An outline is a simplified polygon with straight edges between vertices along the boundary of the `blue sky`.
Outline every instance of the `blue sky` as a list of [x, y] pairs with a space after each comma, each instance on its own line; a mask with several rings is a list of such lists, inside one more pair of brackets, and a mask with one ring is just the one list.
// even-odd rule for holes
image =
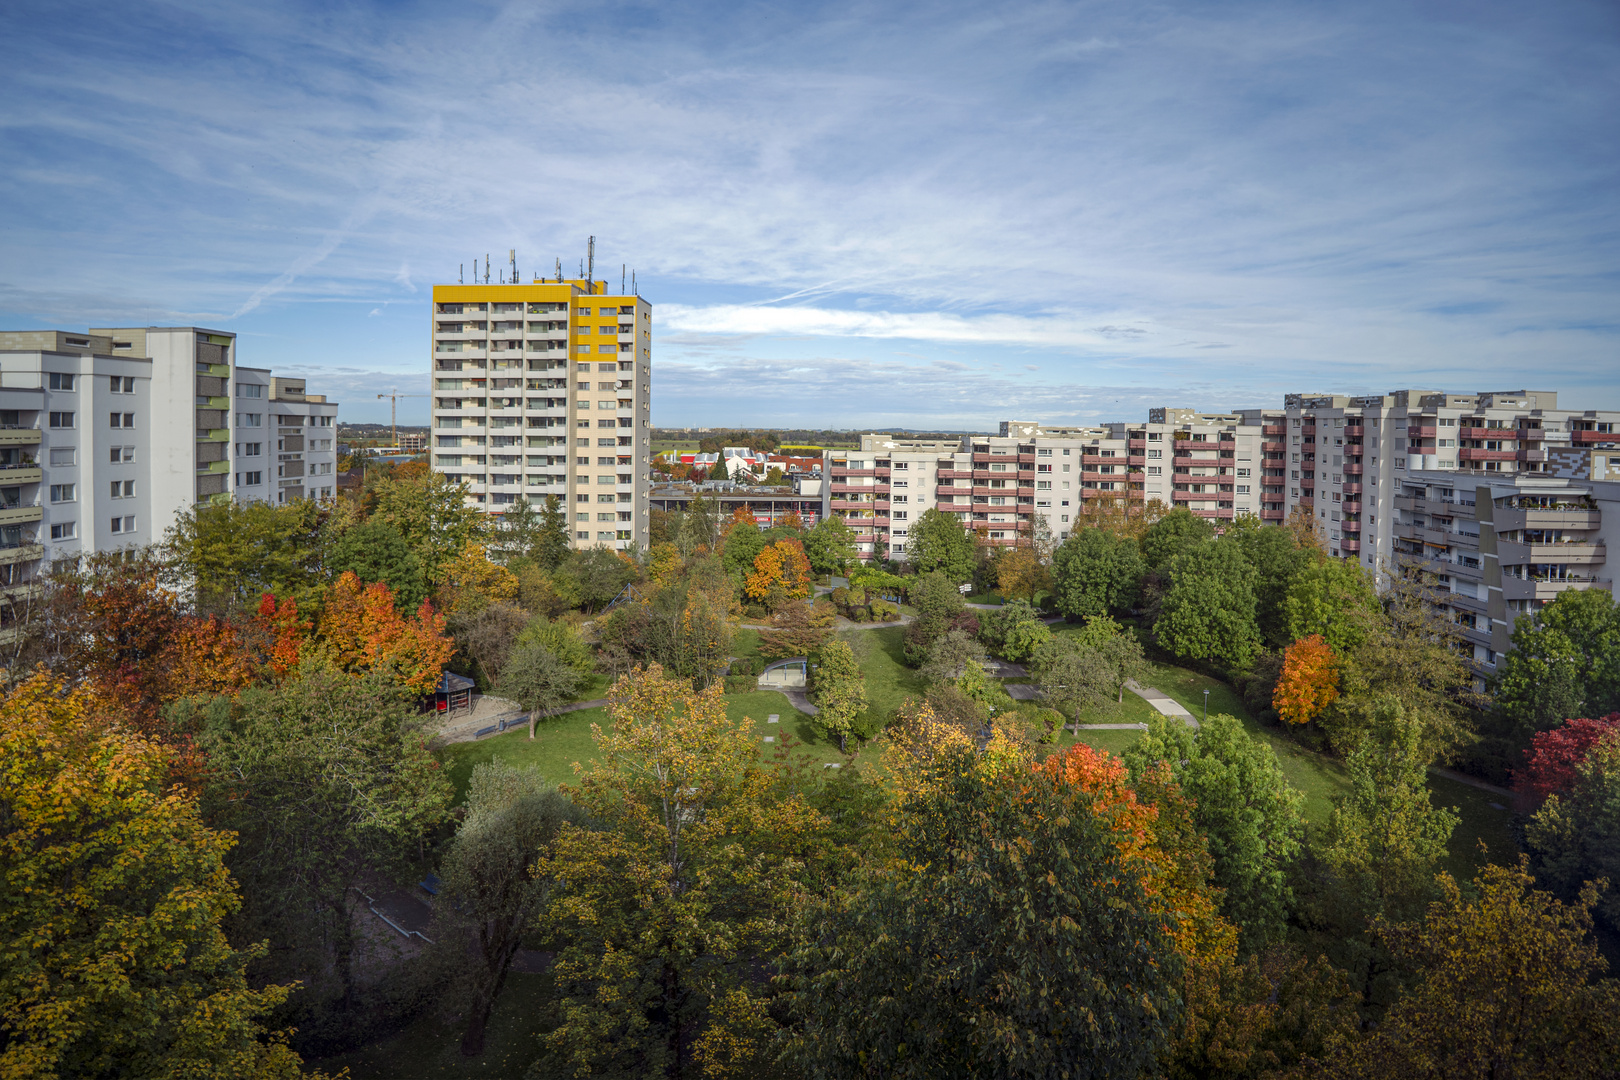
[[[572, 274], [594, 233], [600, 277], [629, 264], [655, 308], [654, 423], [985, 428], [1008, 416], [1062, 422], [1138, 418], [1152, 404], [1216, 408], [1275, 403], [1285, 391], [1554, 388], [1591, 407], [1620, 408], [1620, 14], [1613, 2], [924, 4], [73, 4], [11, 0], [0, 14], [9, 60], [0, 73], [0, 327], [198, 323], [239, 333], [241, 361], [295, 371], [343, 402], [345, 419], [387, 419], [377, 391], [426, 389], [430, 287], [487, 252], [498, 266], [515, 246], [524, 277], [562, 261]], [[410, 399], [400, 417], [421, 423], [426, 402]]]

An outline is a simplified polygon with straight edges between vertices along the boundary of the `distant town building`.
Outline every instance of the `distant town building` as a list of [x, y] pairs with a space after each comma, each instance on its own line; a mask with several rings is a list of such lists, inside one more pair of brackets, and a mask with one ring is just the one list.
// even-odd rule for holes
[[535, 504], [554, 494], [565, 503], [576, 548], [646, 546], [650, 456], [650, 303], [636, 295], [610, 295], [606, 282], [581, 279], [524, 283], [434, 285], [430, 331], [433, 389], [430, 468], [468, 486], [468, 500], [491, 514], [502, 513], [523, 497]]

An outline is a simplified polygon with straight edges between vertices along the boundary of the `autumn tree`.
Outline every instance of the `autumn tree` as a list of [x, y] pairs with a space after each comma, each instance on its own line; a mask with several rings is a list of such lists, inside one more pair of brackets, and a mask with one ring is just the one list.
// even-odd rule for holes
[[995, 566], [997, 587], [1004, 597], [1022, 599], [1033, 604], [1038, 594], [1051, 586], [1051, 575], [1036, 548], [1030, 544], [1003, 549], [999, 554]]
[[1166, 920], [1153, 910], [1141, 866], [1092, 791], [1012, 759], [989, 767], [966, 738], [917, 739], [929, 756], [909, 756], [920, 771], [908, 782], [891, 830], [900, 856], [890, 865], [871, 869], [853, 887], [804, 898], [798, 945], [785, 961], [795, 1025], [786, 1058], [813, 1075], [918, 1078], [954, 1075], [1064, 1075], [1135, 1078], [1152, 1066], [1178, 1026], [1177, 963]]
[[461, 552], [441, 566], [441, 579], [437, 595], [443, 608], [452, 614], [471, 616], [491, 603], [509, 601], [516, 597], [520, 588], [518, 578], [510, 569], [490, 559], [487, 548], [480, 543], [469, 541]]
[[772, 619], [772, 628], [759, 630], [759, 651], [761, 656], [768, 659], [779, 659], [787, 657], [807, 657], [818, 651], [831, 635], [836, 611], [829, 602], [823, 600], [814, 604], [790, 603], [781, 608]]
[[1286, 649], [1282, 673], [1273, 693], [1273, 705], [1284, 720], [1299, 725], [1307, 724], [1337, 699], [1339, 678], [1337, 661], [1333, 650], [1321, 635], [1312, 635], [1296, 641]]
[[1381, 1024], [1364, 1036], [1337, 1039], [1320, 1059], [1308, 1062], [1303, 1074], [1335, 1080], [1375, 1076], [1436, 1078], [1513, 1077], [1528, 1080], [1595, 1080], [1614, 1076], [1620, 1053], [1620, 981], [1599, 978], [1608, 966], [1590, 932], [1598, 889], [1587, 884], [1568, 906], [1539, 890], [1521, 862], [1518, 868], [1486, 864], [1467, 896], [1449, 874], [1440, 876], [1441, 897], [1429, 906], [1425, 919], [1406, 922], [1377, 919], [1374, 929], [1400, 965], [1416, 974], [1416, 984], [1389, 1009]]
[[445, 634], [445, 619], [425, 600], [412, 619], [401, 618], [388, 587], [378, 581], [365, 586], [351, 573], [342, 574], [326, 593], [315, 632], [325, 657], [340, 670], [356, 674], [386, 669], [417, 694], [431, 693], [454, 652], [454, 641]]
[[557, 1068], [615, 1074], [694, 1076], [762, 1069], [775, 1026], [766, 1010], [768, 988], [754, 976], [754, 960], [782, 949], [789, 911], [800, 899], [794, 886], [827, 821], [760, 759], [751, 721], [731, 722], [718, 686], [698, 694], [654, 665], [619, 679], [610, 697], [611, 732], [591, 726], [598, 756], [587, 766], [576, 765], [578, 784], [563, 790], [600, 825], [596, 829], [564, 825], [550, 851], [536, 863], [536, 875], [563, 883], [543, 917], [541, 930], [564, 944], [554, 964], [557, 992], [555, 1023], [541, 1039]]
[[868, 704], [863, 673], [848, 643], [835, 638], [823, 647], [815, 674], [813, 696], [818, 709], [813, 721], [822, 734], [831, 734], [837, 738], [841, 752], [847, 751], [847, 737], [854, 728], [856, 719]]
[[0, 912], [0, 1075], [22, 1077], [300, 1076], [299, 1059], [286, 1045], [285, 1035], [266, 1032], [263, 1020], [287, 999], [291, 986], [248, 984], [247, 964], [265, 953], [263, 944], [237, 951], [229, 943], [221, 925], [240, 905], [225, 860], [233, 839], [204, 825], [194, 800], [169, 784], [166, 753], [158, 744], [111, 724], [87, 688], [70, 689], [42, 673], [15, 687], [0, 710], [0, 867], [4, 899]]
[[[1620, 730], [1611, 729], [1592, 744], [1576, 768], [1568, 791], [1550, 795], [1525, 828], [1538, 880], [1567, 900], [1577, 897], [1585, 882], [1601, 879], [1620, 881]], [[1620, 892], [1610, 889], [1595, 908], [1610, 930], [1620, 929]]]
[[779, 607], [782, 603], [807, 598], [811, 594], [813, 585], [810, 565], [799, 540], [784, 539], [762, 548], [752, 562], [752, 571], [747, 576], [743, 589], [747, 596], [762, 603], [771, 603]]
[[1599, 719], [1571, 718], [1556, 728], [1536, 734], [1526, 755], [1526, 768], [1514, 777], [1516, 787], [1540, 799], [1556, 794], [1566, 794], [1573, 789], [1578, 778], [1578, 770], [1593, 746], [1605, 737], [1620, 729], [1620, 713], [1613, 713]]
[[1524, 736], [1554, 727], [1569, 717], [1601, 715], [1620, 710], [1620, 611], [1607, 591], [1599, 589], [1562, 591], [1554, 601], [1533, 614], [1521, 615], [1513, 625], [1512, 648], [1501, 657], [1494, 688], [1494, 706]]
[[436, 944], [444, 951], [449, 965], [460, 970], [459, 983], [467, 998], [466, 1023], [461, 1050], [468, 1057], [483, 1053], [486, 1026], [523, 938], [553, 895], [554, 881], [531, 874], [531, 865], [549, 846], [565, 822], [581, 824], [584, 815], [533, 771], [520, 769], [498, 758], [474, 765], [469, 783], [465, 812], [440, 872], [442, 886], [435, 907]]

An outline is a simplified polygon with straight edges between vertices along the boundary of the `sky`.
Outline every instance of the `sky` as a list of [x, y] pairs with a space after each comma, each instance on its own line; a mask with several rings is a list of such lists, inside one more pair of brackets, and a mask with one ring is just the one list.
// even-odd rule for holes
[[[1278, 404], [1284, 392], [1554, 389], [1587, 408], [1620, 408], [1620, 8], [1611, 1], [1084, 3], [499, 4], [203, 2], [112, 4], [7, 0], [0, 14], [0, 329], [193, 324], [238, 333], [238, 362], [298, 375], [342, 404], [342, 420], [387, 420], [386, 392], [427, 394], [431, 287], [515, 248], [520, 274], [576, 272], [594, 235], [597, 275], [616, 289], [626, 267], [654, 308], [654, 424], [987, 430], [1009, 417], [1063, 423], [1142, 419], [1151, 405], [1215, 409]], [[400, 422], [426, 422], [426, 396], [399, 400]]]

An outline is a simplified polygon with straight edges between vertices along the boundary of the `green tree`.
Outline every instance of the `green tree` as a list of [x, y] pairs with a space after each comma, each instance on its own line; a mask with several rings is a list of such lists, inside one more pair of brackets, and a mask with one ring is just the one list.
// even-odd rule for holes
[[523, 937], [548, 902], [555, 886], [552, 880], [530, 874], [536, 856], [546, 851], [565, 822], [580, 824], [584, 815], [532, 770], [519, 769], [499, 758], [473, 766], [463, 819], [440, 873], [442, 885], [435, 907], [436, 942], [452, 967], [461, 969], [460, 981], [467, 999], [462, 1054], [473, 1057], [483, 1053], [487, 1023]]
[[364, 494], [369, 516], [394, 526], [417, 555], [430, 584], [437, 585], [443, 580], [449, 564], [461, 556], [470, 542], [482, 542], [488, 524], [482, 511], [467, 504], [464, 485], [450, 483], [443, 474], [431, 472], [401, 477], [390, 474], [378, 476]]
[[1263, 640], [1273, 649], [1285, 646], [1297, 637], [1288, 633], [1285, 603], [1289, 589], [1298, 574], [1313, 563], [1315, 549], [1302, 548], [1290, 529], [1264, 526], [1251, 517], [1242, 517], [1235, 521], [1228, 535], [1238, 543], [1256, 574], [1254, 587], [1257, 603], [1257, 624]]
[[737, 521], [733, 519], [724, 536], [722, 554], [722, 563], [728, 572], [740, 571], [745, 574], [752, 570], [755, 560], [768, 544], [754, 520]]
[[1213, 541], [1197, 544], [1171, 558], [1166, 568], [1171, 582], [1153, 631], [1163, 646], [1180, 657], [1221, 662], [1234, 670], [1246, 667], [1259, 645], [1253, 570], [1234, 541]]
[[936, 640], [930, 648], [926, 659], [920, 667], [920, 673], [931, 682], [954, 682], [960, 678], [968, 662], [981, 662], [987, 658], [987, 653], [982, 644], [963, 631], [949, 631]]
[[1521, 738], [1552, 728], [1570, 717], [1603, 715], [1620, 709], [1620, 611], [1607, 591], [1595, 589], [1565, 591], [1536, 614], [1521, 615], [1513, 626], [1512, 648], [1500, 661], [1495, 688], [1495, 708], [1514, 725]]
[[1051, 637], [1051, 632], [1037, 610], [1025, 600], [1019, 599], [1005, 604], [981, 618], [980, 639], [994, 652], [1011, 662], [1021, 662], [1031, 657], [1040, 646]]
[[797, 1026], [783, 1059], [812, 1075], [833, 1077], [1058, 1076], [1134, 1078], [1150, 1070], [1178, 1024], [1178, 960], [1114, 834], [1091, 807], [1091, 794], [1046, 772], [1017, 769], [989, 776], [975, 766], [971, 747], [942, 750], [934, 762], [934, 782], [905, 804], [892, 831], [902, 856], [893, 867], [870, 871], [857, 887], [804, 901], [799, 945], [786, 960]]
[[803, 543], [813, 571], [819, 575], [843, 575], [851, 563], [857, 560], [854, 534], [840, 517], [832, 514], [818, 522], [816, 526], [804, 534]]
[[1213, 864], [1215, 884], [1223, 891], [1221, 914], [1240, 928], [1242, 951], [1253, 952], [1282, 938], [1294, 903], [1290, 879], [1304, 832], [1301, 793], [1289, 786], [1270, 745], [1249, 736], [1239, 721], [1227, 714], [1215, 714], [1195, 730], [1177, 718], [1152, 717], [1147, 732], [1122, 754], [1134, 777], [1140, 777], [1148, 767], [1163, 762], [1194, 805], [1194, 822], [1206, 838]]
[[1083, 528], [1072, 534], [1057, 550], [1053, 558], [1053, 573], [1058, 611], [1069, 617], [1099, 616], [1128, 609], [1138, 596], [1145, 565], [1136, 542], [1128, 537], [1120, 537], [1100, 528]]
[[1045, 669], [1039, 684], [1042, 697], [1054, 707], [1068, 712], [1073, 721], [1077, 734], [1082, 711], [1105, 704], [1113, 687], [1113, 671], [1103, 654], [1095, 648], [1078, 647], [1059, 653]]
[[558, 496], [554, 494], [548, 496], [540, 513], [538, 534], [530, 551], [537, 563], [549, 573], [554, 572], [566, 558], [571, 548], [568, 524]]
[[1532, 887], [1535, 881], [1522, 869], [1487, 864], [1467, 897], [1448, 874], [1441, 877], [1441, 895], [1421, 921], [1396, 924], [1379, 918], [1375, 929], [1401, 966], [1417, 972], [1416, 985], [1391, 1008], [1381, 1024], [1364, 1036], [1343, 1039], [1319, 1060], [1306, 1063], [1309, 1075], [1337, 1080], [1367, 1077], [1424, 1077], [1439, 1080], [1508, 1077], [1536, 1080], [1598, 1080], [1613, 1077], [1620, 1057], [1620, 981], [1600, 978], [1607, 965], [1590, 933], [1597, 889], [1588, 885], [1568, 907]]
[[954, 584], [968, 583], [973, 579], [977, 558], [975, 538], [965, 530], [961, 521], [953, 514], [944, 513], [931, 507], [920, 515], [909, 531], [907, 542], [907, 559], [920, 575], [939, 570]]
[[299, 1077], [299, 1058], [285, 1044], [285, 1035], [267, 1033], [262, 1020], [286, 1000], [292, 987], [272, 985], [251, 989], [244, 970], [266, 947], [232, 948], [221, 926], [240, 904], [225, 864], [231, 835], [205, 827], [194, 800], [170, 783], [168, 754], [160, 746], [99, 720], [101, 706], [84, 690], [73, 691], [40, 674], [12, 690], [0, 712], [0, 1008], [0, 1074], [9, 1077]]
[[1123, 695], [1129, 683], [1151, 677], [1153, 669], [1138, 637], [1107, 616], [1090, 617], [1081, 633], [1072, 637], [1077, 647], [1097, 651], [1102, 662], [1108, 667], [1117, 703], [1123, 703]]
[[1147, 569], [1157, 571], [1165, 570], [1175, 557], [1213, 538], [1214, 532], [1210, 523], [1183, 507], [1176, 507], [1153, 523], [1145, 532], [1140, 542], [1141, 554]]
[[403, 613], [414, 613], [428, 595], [428, 585], [419, 559], [396, 528], [382, 520], [374, 519], [350, 525], [330, 539], [326, 551], [326, 570], [334, 578], [345, 572], [352, 572], [364, 582], [382, 581], [393, 591], [397, 607]]
[[922, 574], [910, 582], [907, 597], [910, 604], [917, 610], [919, 618], [939, 618], [947, 621], [965, 612], [965, 600], [955, 584], [944, 574], [938, 571]]
[[521, 640], [513, 650], [498, 685], [501, 692], [515, 700], [528, 715], [529, 739], [535, 739], [537, 719], [552, 714], [574, 699], [583, 681], [583, 674], [537, 639]]
[[729, 721], [719, 686], [699, 694], [655, 665], [620, 679], [610, 698], [611, 733], [592, 725], [598, 756], [566, 793], [598, 823], [594, 829], [565, 825], [537, 865], [537, 876], [563, 882], [539, 927], [547, 939], [565, 943], [557, 955], [555, 1021], [542, 1039], [557, 1068], [594, 1075], [695, 1077], [732, 1071], [758, 1075], [776, 1026], [766, 1011], [769, 989], [756, 975], [758, 961], [783, 949], [789, 912], [801, 899], [806, 864], [820, 848], [829, 823], [809, 803], [791, 774], [762, 763], [752, 721]]
[[593, 548], [571, 552], [554, 576], [554, 583], [560, 590], [565, 588], [578, 597], [578, 601], [587, 611], [599, 611], [619, 595], [637, 576], [636, 567], [609, 548]]
[[[354, 677], [306, 662], [297, 675], [276, 686], [248, 688], [233, 702], [220, 701], [202, 715], [206, 722], [198, 740], [212, 767], [205, 803], [215, 821], [240, 835], [229, 865], [243, 888], [249, 927], [278, 941], [277, 966], [285, 962], [316, 991], [330, 975], [338, 982], [329, 1004], [301, 1028], [340, 1022], [356, 1003], [358, 983], [353, 961], [358, 894], [353, 887], [367, 875], [402, 872], [405, 861], [446, 818], [451, 789], [419, 733], [415, 697], [391, 677], [376, 671]], [[306, 1008], [327, 1005], [318, 992]]]
[[[1571, 901], [1580, 895], [1585, 882], [1601, 879], [1620, 882], [1620, 734], [1612, 733], [1592, 745], [1576, 770], [1576, 780], [1568, 794], [1550, 796], [1525, 828], [1537, 878], [1557, 894]], [[1596, 907], [1610, 930], [1620, 930], [1620, 890], [1611, 888]]]
[[255, 607], [264, 593], [295, 597], [301, 604], [311, 599], [321, 582], [321, 511], [313, 500], [298, 500], [282, 506], [260, 501], [193, 505], [178, 515], [163, 541], [204, 609], [225, 610]]
[[1313, 635], [1321, 635], [1337, 656], [1349, 655], [1373, 633], [1382, 614], [1378, 597], [1368, 574], [1352, 559], [1327, 559], [1309, 562], [1296, 573], [1288, 586], [1283, 605], [1287, 638], [1291, 642]]
[[495, 516], [490, 528], [489, 547], [493, 556], [503, 565], [510, 566], [514, 559], [534, 558], [536, 547], [541, 538], [544, 521], [542, 512], [530, 502], [526, 496], [520, 495], [503, 512]]
[[821, 734], [832, 734], [837, 738], [841, 752], [847, 751], [847, 737], [859, 716], [867, 707], [865, 677], [848, 643], [835, 638], [822, 647], [814, 681], [814, 699], [819, 710], [813, 720]]
[[709, 471], [707, 476], [708, 480], [722, 481], [730, 479], [726, 463], [724, 457], [719, 457], [713, 466]]

